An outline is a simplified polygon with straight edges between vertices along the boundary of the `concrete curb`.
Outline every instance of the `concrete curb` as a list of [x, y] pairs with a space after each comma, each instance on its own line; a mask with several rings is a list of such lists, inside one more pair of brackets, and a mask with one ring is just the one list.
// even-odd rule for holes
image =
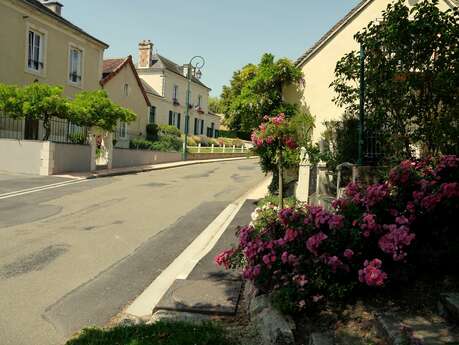
[[259, 156], [252, 156], [250, 157], [238, 157], [230, 158], [214, 159], [202, 160], [190, 161], [178, 162], [162, 163], [155, 165], [127, 168], [125, 170], [121, 170], [125, 168], [120, 168], [120, 170], [114, 170], [103, 172], [98, 172], [92, 173], [87, 176], [78, 177], [78, 174], [72, 175], [73, 174], [52, 175], [58, 177], [65, 177], [77, 179], [93, 179], [100, 178], [133, 174], [146, 172], [158, 170], [162, 170], [181, 167], [219, 162], [245, 160], [255, 159]]

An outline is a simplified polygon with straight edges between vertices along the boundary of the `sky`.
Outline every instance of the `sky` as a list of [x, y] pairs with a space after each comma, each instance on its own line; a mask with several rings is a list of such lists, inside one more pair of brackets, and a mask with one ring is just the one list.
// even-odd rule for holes
[[105, 53], [105, 58], [133, 56], [135, 62], [138, 58], [138, 43], [145, 38], [154, 42], [154, 49], [160, 54], [179, 64], [186, 64], [193, 55], [202, 55], [205, 59], [202, 81], [212, 89], [211, 95], [219, 96], [223, 85], [228, 85], [234, 72], [249, 63], [257, 63], [264, 52], [275, 54], [276, 58], [285, 57], [295, 60], [359, 2], [358, 0], [177, 0], [59, 0], [64, 4], [63, 16], [89, 33], [111, 46]]

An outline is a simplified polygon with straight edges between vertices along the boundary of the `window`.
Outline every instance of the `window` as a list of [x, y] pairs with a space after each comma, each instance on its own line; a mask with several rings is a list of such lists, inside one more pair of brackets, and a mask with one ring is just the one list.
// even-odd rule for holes
[[203, 135], [204, 133], [204, 120], [199, 119], [195, 118], [194, 124], [195, 122], [194, 130], [194, 134], [197, 135]]
[[123, 87], [123, 92], [124, 96], [127, 96], [125, 97], [129, 96], [129, 86], [126, 82]]
[[75, 47], [71, 47], [70, 50], [69, 72], [69, 81], [72, 83], [76, 84], [80, 84], [82, 80], [82, 50], [79, 49]]
[[179, 129], [180, 129], [181, 119], [181, 114], [176, 112], [170, 111], [169, 112], [169, 125], [175, 126]]
[[207, 136], [210, 137], [214, 137], [214, 133], [215, 125], [212, 121], [211, 126], [212, 127], [208, 127], [207, 130]]
[[43, 60], [44, 54], [44, 35], [38, 32], [33, 30], [29, 30], [28, 35], [28, 54], [27, 67], [31, 70], [35, 71], [40, 72], [44, 69], [44, 64]]
[[155, 123], [156, 111], [156, 107], [152, 106], [150, 107], [149, 116], [149, 124], [153, 124]]
[[178, 86], [176, 85], [174, 85], [173, 90], [173, 100], [177, 100], [178, 98]]
[[200, 109], [202, 105], [202, 97], [200, 94], [198, 97], [198, 103], [197, 105]]
[[121, 121], [118, 127], [118, 137], [123, 139], [127, 138], [127, 123]]

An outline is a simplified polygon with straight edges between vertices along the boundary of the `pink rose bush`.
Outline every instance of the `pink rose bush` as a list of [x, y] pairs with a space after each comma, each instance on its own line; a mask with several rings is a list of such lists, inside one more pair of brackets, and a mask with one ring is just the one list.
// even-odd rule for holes
[[278, 306], [285, 312], [302, 311], [318, 307], [331, 300], [341, 300], [360, 289], [380, 289], [396, 283], [398, 279], [415, 279], [418, 272], [455, 272], [459, 263], [459, 233], [455, 219], [459, 211], [459, 158], [455, 156], [445, 156], [440, 158], [417, 161], [405, 161], [391, 171], [387, 181], [366, 187], [351, 183], [347, 189], [345, 197], [333, 202], [331, 212], [317, 206], [301, 205], [280, 210], [272, 204], [256, 210], [251, 224], [239, 230], [239, 242], [236, 248], [224, 252], [215, 259], [217, 263], [228, 268], [241, 268], [245, 279], [250, 280], [264, 293], [271, 293]]
[[251, 138], [252, 142], [256, 147], [256, 151], [265, 149], [268, 147], [272, 149], [278, 149], [278, 148], [294, 150], [299, 147], [294, 138], [294, 133], [287, 120], [284, 113], [282, 113], [276, 116], [263, 116], [263, 123], [252, 133]]

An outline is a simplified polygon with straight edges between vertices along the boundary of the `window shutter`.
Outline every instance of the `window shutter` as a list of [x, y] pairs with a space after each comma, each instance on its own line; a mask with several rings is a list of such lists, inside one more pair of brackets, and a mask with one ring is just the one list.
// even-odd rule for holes
[[180, 129], [181, 121], [181, 115], [179, 112], [177, 115], [177, 128]]
[[202, 136], [204, 132], [204, 120], [201, 120], [200, 133]]
[[169, 111], [169, 125], [170, 125], [174, 124], [172, 122], [172, 111]]
[[196, 117], [194, 120], [194, 134], [197, 135], [198, 133], [198, 120]]

